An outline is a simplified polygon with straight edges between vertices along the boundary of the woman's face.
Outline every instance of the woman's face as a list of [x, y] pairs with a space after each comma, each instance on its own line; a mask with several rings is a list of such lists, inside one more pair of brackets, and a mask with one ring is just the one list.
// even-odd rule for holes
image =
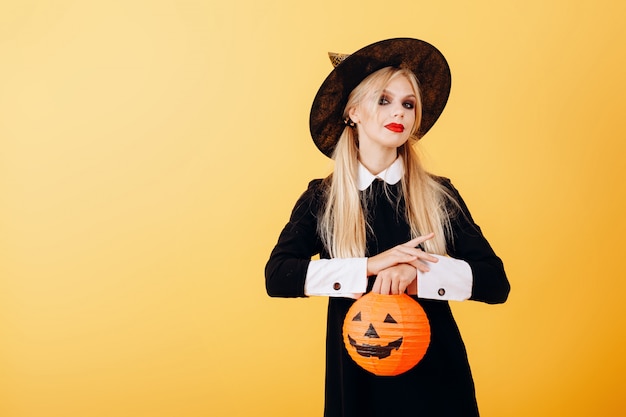
[[414, 126], [416, 118], [415, 110], [417, 99], [410, 83], [406, 77], [398, 76], [391, 80], [376, 99], [376, 106], [372, 107], [369, 99], [349, 111], [350, 118], [357, 124], [359, 145], [359, 152], [373, 152], [396, 153], [398, 147], [404, 144], [409, 138]]

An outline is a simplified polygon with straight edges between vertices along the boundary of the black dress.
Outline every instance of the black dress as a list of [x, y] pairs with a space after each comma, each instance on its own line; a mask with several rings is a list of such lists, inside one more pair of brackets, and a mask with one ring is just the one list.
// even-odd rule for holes
[[[431, 328], [431, 341], [426, 354], [417, 366], [405, 373], [394, 377], [376, 376], [359, 367], [350, 357], [343, 344], [342, 327], [345, 315], [355, 300], [330, 296], [328, 306], [326, 352], [325, 416], [453, 416], [458, 417], [478, 415], [474, 386], [463, 341], [447, 301], [416, 298], [427, 314]], [[289, 222], [283, 230], [266, 266], [266, 287], [269, 295], [283, 297], [304, 297], [304, 283], [311, 256], [319, 253], [322, 258], [328, 258], [328, 254], [322, 245], [317, 232], [317, 221], [320, 208], [323, 204], [325, 181], [314, 179], [295, 206]], [[451, 257], [464, 260], [470, 265], [473, 277], [472, 300], [499, 304], [506, 300], [510, 288], [501, 260], [497, 257], [473, 220], [462, 199], [448, 179], [439, 178], [459, 203], [460, 208], [452, 219], [453, 237], [447, 241], [448, 253]], [[400, 183], [390, 186], [376, 180], [365, 193], [372, 193], [367, 200], [367, 211], [372, 230], [367, 239], [367, 256], [372, 256], [411, 239], [410, 229], [403, 215], [403, 200], [398, 198]], [[373, 276], [368, 284], [370, 289], [373, 283]]]

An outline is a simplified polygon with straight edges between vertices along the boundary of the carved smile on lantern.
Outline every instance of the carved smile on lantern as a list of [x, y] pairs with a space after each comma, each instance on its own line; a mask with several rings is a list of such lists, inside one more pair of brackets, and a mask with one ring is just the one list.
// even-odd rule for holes
[[[354, 347], [359, 355], [366, 357], [376, 357], [379, 359], [383, 359], [389, 357], [393, 349], [397, 350], [402, 346], [403, 338], [401, 337], [385, 345], [377, 344], [357, 343], [356, 340], [347, 334], [350, 345]], [[380, 337], [376, 331], [372, 323], [370, 323], [368, 329], [363, 336], [373, 339], [379, 339]], [[384, 319], [384, 323], [390, 323], [397, 324], [397, 321], [388, 313]], [[362, 321], [361, 314], [360, 311], [351, 321]]]
[[424, 310], [418, 302], [406, 294], [396, 295], [385, 295], [369, 292], [354, 302], [347, 311], [344, 320], [342, 329], [344, 345], [351, 359], [359, 366], [365, 370], [379, 376], [394, 376], [410, 370], [424, 357], [430, 342], [430, 325]]

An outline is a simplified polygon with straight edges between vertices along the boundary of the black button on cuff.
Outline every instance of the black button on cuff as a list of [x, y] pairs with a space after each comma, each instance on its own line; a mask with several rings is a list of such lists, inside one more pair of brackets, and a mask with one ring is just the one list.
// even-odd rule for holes
[[438, 295], [440, 296], [444, 296], [445, 294], [445, 290], [444, 288], [440, 288], [438, 291]]
[[341, 284], [339, 282], [335, 282], [333, 285], [333, 289], [337, 291], [341, 289]]

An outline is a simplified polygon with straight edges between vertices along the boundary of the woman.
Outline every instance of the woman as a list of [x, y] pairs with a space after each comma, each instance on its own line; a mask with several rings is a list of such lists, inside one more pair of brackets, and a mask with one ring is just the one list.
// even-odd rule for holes
[[[507, 299], [510, 287], [502, 264], [473, 220], [464, 202], [449, 180], [426, 173], [413, 146], [433, 125], [445, 107], [450, 89], [450, 72], [444, 57], [431, 44], [415, 39], [400, 38], [377, 42], [341, 60], [321, 86], [311, 109], [310, 127], [314, 141], [321, 151], [335, 160], [334, 173], [322, 180], [313, 180], [295, 205], [290, 220], [283, 230], [266, 266], [266, 287], [269, 295], [283, 297], [328, 296], [325, 416], [478, 416], [473, 382], [464, 345], [448, 304], [450, 300], [462, 301], [468, 299], [490, 303], [502, 303]], [[431, 328], [431, 342], [423, 359], [410, 371], [395, 377], [376, 376], [359, 367], [349, 356], [343, 344], [341, 330], [345, 315], [354, 300], [368, 291], [389, 294], [410, 293], [427, 313]], [[317, 253], [321, 259], [310, 260]]]

